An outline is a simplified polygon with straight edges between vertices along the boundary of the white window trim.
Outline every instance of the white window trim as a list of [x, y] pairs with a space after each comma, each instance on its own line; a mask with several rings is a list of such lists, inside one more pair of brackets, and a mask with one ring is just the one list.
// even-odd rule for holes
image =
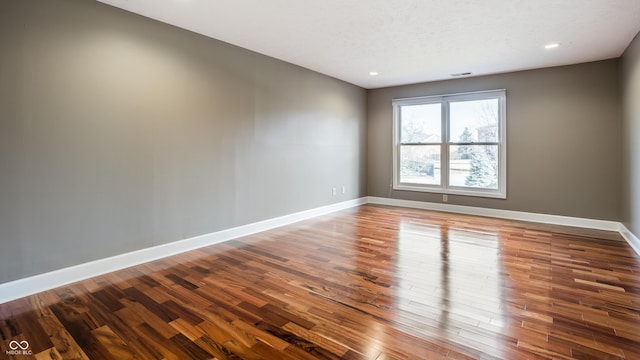
[[[507, 193], [507, 165], [506, 110], [506, 89], [500, 89], [494, 90], [420, 97], [392, 99], [393, 115], [393, 176], [392, 186], [394, 190], [412, 191], [495, 198], [506, 199]], [[448, 171], [443, 170], [448, 168], [448, 152], [446, 148], [450, 144], [448, 134], [449, 128], [448, 113], [449, 106], [442, 106], [442, 122], [441, 163], [441, 185], [430, 185], [403, 183], [399, 181], [400, 169], [399, 153], [400, 143], [400, 131], [399, 127], [401, 106], [467, 100], [477, 100], [485, 98], [499, 98], [499, 131], [498, 154], [499, 170], [498, 189], [471, 188], [448, 185]]]

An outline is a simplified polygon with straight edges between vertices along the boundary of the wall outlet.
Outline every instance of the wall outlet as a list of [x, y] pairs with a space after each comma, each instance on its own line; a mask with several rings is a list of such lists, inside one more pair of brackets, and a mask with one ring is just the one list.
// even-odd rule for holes
[[335, 187], [333, 187], [332, 190], [332, 196], [336, 196], [337, 191]]
[[342, 188], [342, 194], [346, 194], [346, 186], [343, 185]]
[[443, 194], [442, 201], [446, 203], [447, 201], [448, 203], [448, 196], [447, 194]]

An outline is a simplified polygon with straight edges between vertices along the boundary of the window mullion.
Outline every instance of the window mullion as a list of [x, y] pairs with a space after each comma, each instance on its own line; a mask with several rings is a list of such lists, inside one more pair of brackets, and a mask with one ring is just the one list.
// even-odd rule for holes
[[500, 142], [472, 142], [468, 143], [462, 142], [448, 142], [449, 145], [465, 146], [484, 145], [500, 145]]
[[448, 143], [449, 131], [449, 115], [448, 102], [446, 99], [442, 99], [441, 108], [441, 127], [442, 131], [441, 154], [441, 162], [440, 166], [441, 180], [441, 186], [444, 190], [448, 188], [449, 180], [449, 147]]

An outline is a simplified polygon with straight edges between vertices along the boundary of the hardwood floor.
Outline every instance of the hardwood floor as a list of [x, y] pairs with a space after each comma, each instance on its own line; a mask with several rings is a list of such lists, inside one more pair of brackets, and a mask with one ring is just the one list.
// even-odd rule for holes
[[[640, 259], [616, 233], [372, 205], [367, 205], [126, 269], [0, 305], [0, 358], [23, 359], [482, 359], [640, 359]], [[20, 351], [27, 344], [32, 356], [7, 355], [10, 345]]]

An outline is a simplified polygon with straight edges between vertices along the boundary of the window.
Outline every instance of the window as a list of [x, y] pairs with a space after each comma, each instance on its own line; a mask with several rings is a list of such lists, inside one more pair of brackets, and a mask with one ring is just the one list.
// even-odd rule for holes
[[393, 189], [404, 190], [502, 198], [506, 198], [506, 160], [505, 89], [481, 92], [393, 100], [394, 124], [394, 150]]

